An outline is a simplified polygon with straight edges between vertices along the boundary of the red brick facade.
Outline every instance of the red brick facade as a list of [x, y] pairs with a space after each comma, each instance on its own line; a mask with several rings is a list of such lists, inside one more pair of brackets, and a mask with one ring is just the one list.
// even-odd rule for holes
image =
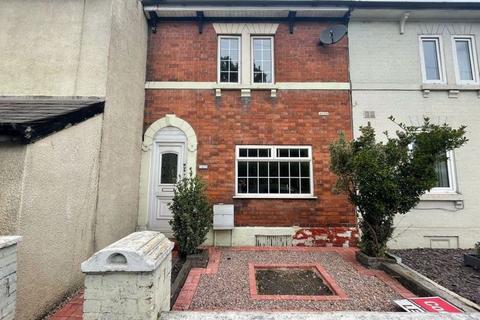
[[[216, 98], [214, 90], [156, 90], [146, 91], [145, 128], [167, 114], [173, 113], [190, 124], [196, 132], [198, 143], [197, 164], [208, 164], [208, 170], [196, 170], [208, 183], [208, 195], [213, 203], [235, 203], [235, 226], [290, 226], [297, 225], [307, 227], [354, 226], [356, 221], [353, 209], [344, 196], [335, 195], [332, 190], [336, 178], [329, 172], [329, 157], [328, 146], [342, 131], [351, 136], [351, 117], [350, 94], [347, 90], [280, 90], [275, 98], [270, 97], [270, 91], [252, 91], [251, 98], [241, 100], [239, 90], [222, 91], [222, 97]], [[312, 145], [314, 194], [318, 198], [309, 200], [271, 199], [233, 199], [235, 192], [235, 146], [240, 144], [271, 145]], [[196, 23], [181, 22], [159, 24], [157, 34], [150, 34], [147, 81], [204, 81], [215, 82], [217, 78], [217, 37], [211, 24], [205, 24], [203, 34], [199, 34]], [[280, 24], [275, 37], [275, 78], [277, 82], [348, 82], [348, 63], [347, 38], [332, 46], [318, 47], [318, 35], [326, 26], [320, 23], [297, 23], [293, 34], [289, 33], [287, 24]], [[329, 112], [323, 119], [318, 112]]]

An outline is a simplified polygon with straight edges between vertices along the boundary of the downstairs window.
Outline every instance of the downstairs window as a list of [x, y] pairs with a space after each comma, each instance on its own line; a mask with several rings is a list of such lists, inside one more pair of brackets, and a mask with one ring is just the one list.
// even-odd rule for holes
[[255, 198], [292, 198], [313, 197], [312, 163], [311, 146], [237, 146], [236, 151], [236, 196], [240, 197]]

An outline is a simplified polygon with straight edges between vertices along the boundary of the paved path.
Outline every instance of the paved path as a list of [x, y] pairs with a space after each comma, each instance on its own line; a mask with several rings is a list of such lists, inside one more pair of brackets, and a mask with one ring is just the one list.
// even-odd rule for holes
[[404, 313], [399, 312], [393, 313], [363, 312], [351, 312], [299, 313], [281, 312], [277, 313], [247, 312], [170, 312], [161, 314], [160, 320], [368, 320], [457, 320], [480, 320], [480, 313], [462, 314], [450, 314]]

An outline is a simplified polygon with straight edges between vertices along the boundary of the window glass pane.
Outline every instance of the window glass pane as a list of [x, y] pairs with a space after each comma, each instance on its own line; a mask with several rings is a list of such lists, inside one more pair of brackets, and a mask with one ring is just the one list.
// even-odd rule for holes
[[248, 157], [257, 157], [258, 155], [258, 149], [248, 149]]
[[258, 193], [258, 179], [256, 178], [249, 178], [248, 181], [248, 193]]
[[279, 179], [277, 178], [270, 178], [270, 193], [279, 193]]
[[301, 178], [301, 193], [310, 193], [310, 179]]
[[290, 181], [290, 187], [291, 193], [300, 193], [300, 179], [296, 178], [291, 178]]
[[437, 183], [436, 187], [449, 188], [450, 186], [449, 181], [447, 160], [441, 160], [443, 161], [438, 161], [435, 166], [435, 170], [437, 175]]
[[437, 40], [423, 40], [422, 43], [423, 45], [424, 61], [426, 77], [427, 80], [440, 80], [440, 74], [438, 57], [437, 46]]
[[280, 162], [280, 176], [283, 177], [289, 177], [289, 163], [287, 162]]
[[246, 157], [247, 155], [247, 149], [240, 149], [239, 152], [239, 156], [242, 157]]
[[287, 178], [281, 178], [280, 181], [280, 193], [289, 193], [289, 179]]
[[455, 40], [456, 48], [459, 75], [461, 80], [473, 80], [472, 65], [470, 47], [470, 42], [467, 40]]
[[268, 162], [260, 162], [259, 165], [259, 176], [262, 177], [268, 177]]
[[239, 79], [238, 73], [239, 69], [240, 47], [239, 38], [220, 38], [220, 52], [219, 56], [220, 60], [220, 82], [232, 82], [236, 83]]
[[259, 149], [259, 157], [270, 157], [270, 149]]
[[299, 177], [300, 175], [300, 163], [298, 162], [290, 162], [290, 176], [293, 177]]
[[251, 177], [256, 177], [257, 175], [257, 170], [258, 162], [248, 162], [248, 176]]
[[288, 149], [277, 149], [277, 157], [289, 157]]
[[260, 178], [259, 181], [259, 193], [268, 193], [268, 178]]
[[308, 177], [310, 176], [309, 163], [307, 162], [303, 162], [300, 164], [301, 168], [301, 176], [304, 177]]
[[300, 157], [308, 157], [308, 149], [300, 149]]
[[247, 175], [247, 162], [241, 161], [242, 162], [238, 162], [238, 176], [241, 177], [246, 177]]
[[272, 39], [254, 38], [253, 41], [253, 59], [252, 63], [253, 75], [253, 79], [254, 83], [271, 83], [273, 78], [272, 76], [273, 72], [272, 57]]
[[269, 175], [272, 177], [278, 177], [278, 162], [270, 162], [269, 165]]
[[160, 183], [165, 184], [175, 184], [177, 181], [177, 171], [178, 167], [177, 163], [178, 155], [174, 153], [163, 153], [161, 157], [161, 176]]
[[247, 193], [247, 178], [239, 178], [238, 181], [238, 193]]
[[290, 149], [290, 157], [299, 157], [299, 154], [300, 150], [298, 149]]

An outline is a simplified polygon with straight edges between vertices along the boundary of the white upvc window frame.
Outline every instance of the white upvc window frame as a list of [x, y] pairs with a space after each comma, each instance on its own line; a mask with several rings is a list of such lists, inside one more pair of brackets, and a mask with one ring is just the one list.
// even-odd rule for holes
[[447, 168], [449, 183], [449, 187], [435, 187], [430, 190], [426, 193], [433, 194], [452, 194], [457, 193], [457, 186], [454, 162], [454, 155], [453, 151], [447, 151]]
[[[446, 84], [446, 72], [444, 56], [443, 49], [443, 45], [441, 36], [437, 35], [423, 35], [419, 37], [419, 44], [421, 65], [422, 73], [422, 77], [423, 83], [428, 84]], [[423, 40], [434, 40], [436, 44], [437, 58], [439, 70], [440, 79], [436, 80], [431, 80], [427, 79], [427, 73], [425, 63], [425, 58], [423, 44]]]
[[[218, 35], [217, 38], [217, 83], [223, 85], [227, 85], [225, 86], [231, 85], [235, 86], [242, 83], [242, 53], [243, 49], [242, 42], [242, 36], [240, 35]], [[220, 57], [221, 51], [221, 39], [232, 39], [230, 38], [234, 38], [239, 40], [239, 56], [238, 77], [238, 81], [236, 82], [221, 82], [221, 61]]]
[[[312, 148], [311, 146], [303, 145], [236, 145], [235, 156], [235, 194], [234, 198], [279, 199], [310, 199], [315, 198], [314, 193], [313, 165]], [[288, 162], [296, 161], [309, 163], [310, 193], [297, 193], [299, 194], [283, 193], [274, 194], [268, 193], [238, 193], [238, 161], [252, 161], [281, 162], [283, 161]], [[266, 148], [271, 149], [271, 157], [240, 157], [240, 149], [245, 149], [249, 148], [253, 149], [258, 148], [264, 149]], [[277, 157], [277, 149], [308, 149], [308, 157]], [[268, 179], [270, 179], [270, 175], [268, 175]]]
[[[456, 80], [457, 84], [464, 85], [474, 85], [479, 84], [478, 63], [477, 54], [474, 36], [468, 35], [453, 35], [451, 38], [455, 72]], [[461, 80], [460, 75], [459, 64], [456, 45], [457, 40], [463, 41], [467, 41], [469, 45], [469, 49], [471, 65], [470, 66], [473, 77], [473, 80]]]
[[[250, 41], [250, 81], [252, 85], [263, 85], [274, 84], [275, 82], [275, 69], [274, 52], [275, 48], [274, 41], [274, 36], [262, 35], [252, 35]], [[254, 80], [254, 44], [253, 46], [254, 39], [270, 39], [271, 41], [271, 63], [272, 81], [270, 82], [255, 83]]]

